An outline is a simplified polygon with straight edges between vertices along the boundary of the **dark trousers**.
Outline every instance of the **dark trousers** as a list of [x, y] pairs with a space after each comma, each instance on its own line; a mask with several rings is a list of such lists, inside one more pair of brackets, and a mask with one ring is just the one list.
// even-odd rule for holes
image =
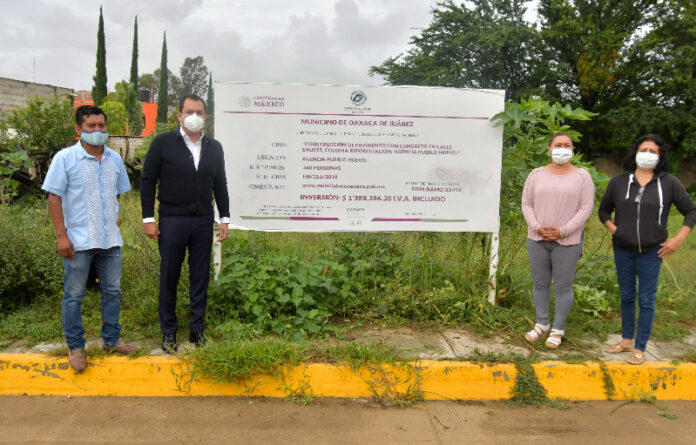
[[160, 232], [158, 242], [161, 261], [160, 266], [159, 312], [161, 331], [166, 335], [175, 334], [179, 328], [176, 313], [177, 288], [181, 272], [181, 267], [188, 248], [190, 308], [189, 328], [191, 332], [203, 332], [205, 315], [207, 303], [207, 293], [213, 235], [213, 214], [202, 216], [172, 216], [160, 218], [159, 226]]

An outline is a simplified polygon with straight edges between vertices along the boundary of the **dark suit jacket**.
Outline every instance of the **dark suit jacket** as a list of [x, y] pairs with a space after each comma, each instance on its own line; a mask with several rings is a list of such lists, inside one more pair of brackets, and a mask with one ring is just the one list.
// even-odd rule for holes
[[214, 195], [220, 216], [229, 217], [229, 202], [226, 179], [223, 149], [218, 141], [203, 134], [198, 170], [195, 168], [192, 155], [185, 143], [179, 129], [157, 135], [153, 140], [145, 158], [141, 180], [141, 202], [143, 218], [154, 217], [154, 204], [156, 187], [159, 182], [159, 191], [156, 198], [160, 201], [159, 210], [160, 217], [173, 216], [193, 216], [213, 214], [212, 200]]

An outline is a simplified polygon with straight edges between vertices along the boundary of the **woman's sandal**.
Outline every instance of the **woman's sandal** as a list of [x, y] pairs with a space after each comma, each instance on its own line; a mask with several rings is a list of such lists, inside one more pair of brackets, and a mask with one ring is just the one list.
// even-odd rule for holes
[[536, 341], [548, 334], [551, 325], [542, 325], [537, 323], [532, 330], [525, 334], [525, 340], [531, 343]]
[[557, 349], [560, 345], [562, 341], [562, 338], [564, 334], [564, 330], [552, 329], [549, 336], [545, 342], [545, 346], [551, 349]]
[[633, 351], [633, 342], [626, 344], [620, 342], [614, 345], [610, 345], [606, 348], [606, 352], [612, 354], [616, 354], [625, 352], [629, 352]]
[[636, 349], [633, 352], [630, 356], [626, 361], [630, 364], [637, 365], [642, 365], [645, 360], [645, 353], [642, 351]]

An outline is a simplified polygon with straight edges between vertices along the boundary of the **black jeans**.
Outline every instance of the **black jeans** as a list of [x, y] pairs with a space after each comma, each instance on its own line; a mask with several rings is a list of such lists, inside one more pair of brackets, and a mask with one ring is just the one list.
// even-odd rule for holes
[[213, 215], [201, 216], [175, 216], [161, 217], [159, 225], [160, 233], [158, 241], [161, 261], [160, 268], [159, 309], [160, 327], [164, 335], [176, 334], [178, 327], [176, 311], [177, 288], [181, 272], [181, 267], [188, 248], [190, 310], [189, 327], [191, 332], [203, 332], [205, 315], [207, 303], [207, 291], [209, 279], [211, 252], [213, 239]]

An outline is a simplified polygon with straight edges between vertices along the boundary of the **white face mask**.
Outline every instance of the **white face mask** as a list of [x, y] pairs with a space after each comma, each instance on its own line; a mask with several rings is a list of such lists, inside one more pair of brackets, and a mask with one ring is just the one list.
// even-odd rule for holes
[[654, 169], [657, 165], [659, 161], [659, 155], [654, 153], [646, 152], [637, 152], [636, 155], [636, 162], [637, 166], [643, 169], [650, 170]]
[[198, 133], [203, 129], [205, 121], [202, 117], [194, 113], [186, 117], [183, 122], [183, 126], [188, 130], [193, 133]]
[[564, 148], [552, 148], [551, 153], [551, 157], [554, 162], [560, 165], [566, 164], [572, 159], [573, 153], [572, 149]]

